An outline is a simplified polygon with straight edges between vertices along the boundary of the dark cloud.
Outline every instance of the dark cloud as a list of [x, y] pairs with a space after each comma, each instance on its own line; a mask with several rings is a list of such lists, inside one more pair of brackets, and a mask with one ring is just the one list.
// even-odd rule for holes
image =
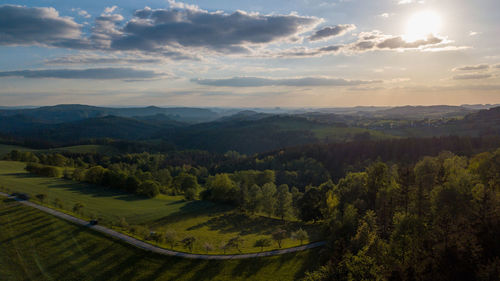
[[209, 12], [190, 6], [185, 6], [184, 9], [153, 9], [147, 8], [136, 11], [133, 19], [126, 23], [122, 31], [123, 35], [113, 40], [111, 45], [112, 49], [125, 50], [138, 50], [151, 51], [160, 50], [166, 46], [199, 47], [214, 50], [219, 52], [240, 53], [248, 51], [248, 45], [266, 44], [282, 40], [297, 40], [297, 36], [320, 22], [317, 18], [294, 15], [269, 15], [251, 14], [240, 10], [230, 14], [219, 12]]
[[487, 79], [492, 77], [492, 75], [491, 74], [487, 74], [473, 73], [474, 74], [469, 74], [457, 75], [452, 78], [455, 80], [472, 80]]
[[486, 64], [479, 64], [481, 65], [476, 65], [464, 66], [452, 69], [454, 70], [452, 71], [470, 71], [485, 70], [490, 68], [490, 66]]
[[[93, 51], [116, 52], [125, 51], [146, 56], [155, 56], [175, 60], [192, 59], [199, 60], [202, 54], [210, 53], [237, 54], [247, 54], [251, 56], [294, 57], [311, 57], [342, 53], [356, 53], [380, 50], [396, 50], [437, 48], [449, 44], [444, 39], [434, 36], [408, 43], [402, 36], [385, 35], [378, 31], [360, 33], [357, 40], [351, 43], [311, 48], [304, 47], [287, 49], [277, 53], [260, 47], [273, 43], [284, 41], [300, 43], [302, 34], [310, 30], [320, 23], [321, 19], [293, 14], [285, 15], [265, 15], [240, 11], [230, 13], [205, 11], [195, 6], [169, 1], [170, 9], [152, 9], [148, 7], [135, 11], [133, 19], [125, 22], [123, 16], [115, 13], [117, 6], [106, 8], [103, 14], [97, 16], [88, 36], [81, 36], [81, 25], [66, 17], [61, 17], [54, 8], [31, 8], [20, 6], [6, 5], [0, 6], [0, 45], [37, 45]], [[346, 24], [321, 28], [308, 39], [314, 41], [341, 35], [355, 28], [355, 25]], [[115, 59], [104, 59], [104, 63], [115, 63]]]
[[371, 32], [363, 32], [358, 35], [358, 40], [349, 44], [327, 46], [319, 48], [299, 48], [286, 50], [274, 56], [283, 57], [308, 57], [321, 56], [330, 54], [347, 53], [358, 53], [381, 50], [408, 50], [425, 48], [430, 47], [436, 47], [445, 42], [444, 39], [431, 35], [428, 38], [411, 42], [405, 41], [403, 37], [397, 36], [385, 35], [378, 31]]
[[[112, 40], [117, 38], [122, 35], [122, 31], [120, 30], [119, 23], [125, 18], [118, 14], [113, 14], [105, 13], [95, 18], [95, 23], [92, 29], [92, 33], [91, 38], [96, 48], [106, 49], [110, 47]], [[112, 12], [116, 6], [111, 7], [113, 8], [105, 8], [106, 12]]]
[[400, 36], [388, 38], [376, 44], [376, 48], [381, 49], [412, 49], [430, 45], [435, 45], [443, 42], [443, 39], [430, 35], [428, 38], [411, 42], [406, 41]]
[[65, 56], [46, 60], [44, 64], [55, 65], [82, 64], [156, 64], [164, 62], [164, 60], [160, 58], [149, 58], [117, 57], [110, 57], [88, 56]]
[[40, 45], [64, 48], [109, 51], [135, 50], [147, 53], [153, 52], [158, 55], [175, 59], [197, 58], [186, 54], [185, 47], [200, 48], [225, 53], [244, 53], [249, 52], [252, 46], [272, 43], [285, 40], [292, 41], [300, 40], [300, 35], [314, 27], [322, 21], [318, 18], [299, 16], [294, 14], [286, 15], [264, 15], [239, 11], [229, 14], [221, 12], [209, 12], [190, 5], [170, 1], [171, 9], [151, 9], [147, 7], [143, 9], [135, 11], [134, 17], [126, 23], [122, 15], [114, 13], [117, 7], [106, 8], [103, 14], [96, 17], [89, 36], [82, 36], [81, 31], [82, 26], [69, 17], [61, 17], [54, 8], [31, 8], [22, 6], [6, 5], [0, 6], [0, 45]]
[[340, 78], [316, 78], [314, 77], [298, 78], [276, 79], [253, 77], [232, 77], [234, 78], [220, 79], [194, 79], [191, 81], [201, 85], [225, 87], [252, 87], [275, 86], [307, 87], [312, 86], [353, 86], [377, 83], [381, 83], [383, 81], [375, 80], [348, 80]]
[[317, 57], [329, 54], [336, 54], [340, 52], [345, 47], [342, 45], [330, 45], [332, 46], [328, 46], [319, 48], [295, 48], [286, 50], [282, 52], [277, 55], [273, 55], [271, 56], [284, 57], [299, 57], [297, 58], [304, 57]]
[[350, 31], [355, 30], [356, 26], [352, 24], [340, 24], [342, 25], [338, 25], [329, 27], [325, 27], [317, 31], [311, 36], [309, 38], [310, 41], [314, 41], [326, 39], [332, 37], [341, 36], [345, 34]]
[[71, 18], [59, 16], [58, 12], [53, 8], [31, 8], [22, 6], [6, 5], [0, 6], [0, 45], [37, 45], [56, 46], [74, 48], [81, 48], [86, 46], [87, 42], [81, 38], [80, 25], [72, 20]]
[[131, 68], [94, 68], [90, 69], [71, 69], [29, 70], [7, 71], [0, 71], [0, 77], [13, 77], [36, 78], [48, 78], [71, 79], [95, 79], [99, 80], [118, 79], [123, 79], [142, 80], [156, 78], [163, 76], [164, 75], [150, 70], [143, 70]]

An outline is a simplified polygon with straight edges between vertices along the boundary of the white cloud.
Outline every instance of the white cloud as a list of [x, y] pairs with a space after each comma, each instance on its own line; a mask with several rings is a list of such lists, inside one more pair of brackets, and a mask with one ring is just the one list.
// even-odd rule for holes
[[75, 12], [80, 16], [84, 18], [90, 18], [91, 16], [87, 11], [80, 8], [72, 8], [71, 11]]
[[104, 9], [104, 13], [109, 14], [114, 12], [118, 7], [115, 5], [114, 6], [108, 7], [107, 7]]
[[339, 24], [341, 25], [323, 27], [322, 29], [318, 30], [311, 36], [309, 38], [310, 41], [315, 41], [327, 39], [332, 37], [336, 37], [344, 35], [348, 32], [352, 31], [353, 30], [357, 27], [353, 24]]
[[398, 3], [398, 5], [403, 5], [415, 3], [422, 4], [423, 4], [426, 2], [423, 0], [418, 1], [414, 0], [400, 0]]
[[485, 64], [480, 64], [478, 65], [469, 65], [458, 67], [453, 69], [453, 71], [474, 71], [483, 70], [487, 70], [491, 67], [489, 65]]
[[213, 79], [193, 79], [192, 82], [202, 85], [222, 87], [253, 87], [276, 86], [301, 87], [316, 87], [327, 86], [331, 87], [336, 86], [354, 86], [379, 83], [383, 81], [377, 80], [349, 80], [341, 78], [319, 77], [284, 78], [277, 79], [257, 77], [231, 77], [233, 78]]
[[90, 69], [54, 69], [32, 70], [4, 71], [0, 71], [0, 77], [12, 77], [35, 78], [39, 79], [44, 78], [73, 79], [95, 79], [99, 80], [118, 79], [130, 79], [139, 80], [150, 79], [160, 77], [166, 75], [155, 71], [130, 68], [92, 68]]
[[491, 74], [473, 73], [471, 74], [469, 74], [457, 75], [452, 78], [455, 80], [472, 80], [487, 79], [492, 77], [492, 75]]

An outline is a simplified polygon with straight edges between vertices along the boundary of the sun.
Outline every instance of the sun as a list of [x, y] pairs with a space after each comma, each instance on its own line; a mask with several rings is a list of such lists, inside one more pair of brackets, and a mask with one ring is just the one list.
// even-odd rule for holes
[[430, 35], [436, 35], [440, 31], [442, 24], [442, 20], [441, 16], [437, 13], [433, 11], [424, 11], [412, 15], [408, 21], [406, 27], [406, 31], [404, 37], [405, 41], [412, 42], [417, 40], [426, 39]]

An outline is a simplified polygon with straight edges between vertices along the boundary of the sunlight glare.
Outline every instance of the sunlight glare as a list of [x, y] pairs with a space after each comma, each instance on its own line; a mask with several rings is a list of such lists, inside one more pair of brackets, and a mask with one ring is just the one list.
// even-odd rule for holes
[[411, 16], [407, 23], [406, 30], [404, 37], [405, 41], [412, 42], [417, 40], [426, 39], [430, 35], [435, 35], [441, 30], [442, 20], [439, 14], [433, 11], [423, 11], [415, 14]]

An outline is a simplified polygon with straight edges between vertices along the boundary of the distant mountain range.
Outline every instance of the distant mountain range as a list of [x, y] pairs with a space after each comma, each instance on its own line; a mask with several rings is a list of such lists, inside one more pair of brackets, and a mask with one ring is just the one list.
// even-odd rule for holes
[[0, 110], [0, 116], [8, 116], [21, 115], [31, 117], [42, 123], [59, 123], [75, 121], [91, 118], [103, 117], [110, 115], [122, 117], [127, 117], [148, 116], [162, 114], [173, 120], [189, 123], [209, 122], [217, 119], [221, 117], [218, 113], [208, 109], [198, 108], [163, 108], [152, 106], [147, 107], [119, 108], [99, 107], [74, 104], [76, 105], [61, 105], [23, 109], [6, 109]]
[[352, 140], [455, 135], [477, 136], [482, 135], [500, 135], [500, 107], [487, 110], [480, 110], [462, 106], [411, 106], [376, 109], [356, 108], [337, 110], [322, 109], [306, 112], [295, 111], [284, 114], [276, 114], [244, 109], [218, 110], [202, 108], [162, 108], [153, 106], [141, 108], [115, 108], [80, 105], [59, 105], [47, 107], [20, 109], [0, 109], [0, 138], [22, 142], [27, 140], [44, 142], [53, 146], [84, 143], [90, 140], [106, 139], [148, 142], [161, 142], [180, 149], [197, 149], [220, 152], [233, 150], [248, 154], [269, 151], [287, 147], [319, 142], [343, 142]]

